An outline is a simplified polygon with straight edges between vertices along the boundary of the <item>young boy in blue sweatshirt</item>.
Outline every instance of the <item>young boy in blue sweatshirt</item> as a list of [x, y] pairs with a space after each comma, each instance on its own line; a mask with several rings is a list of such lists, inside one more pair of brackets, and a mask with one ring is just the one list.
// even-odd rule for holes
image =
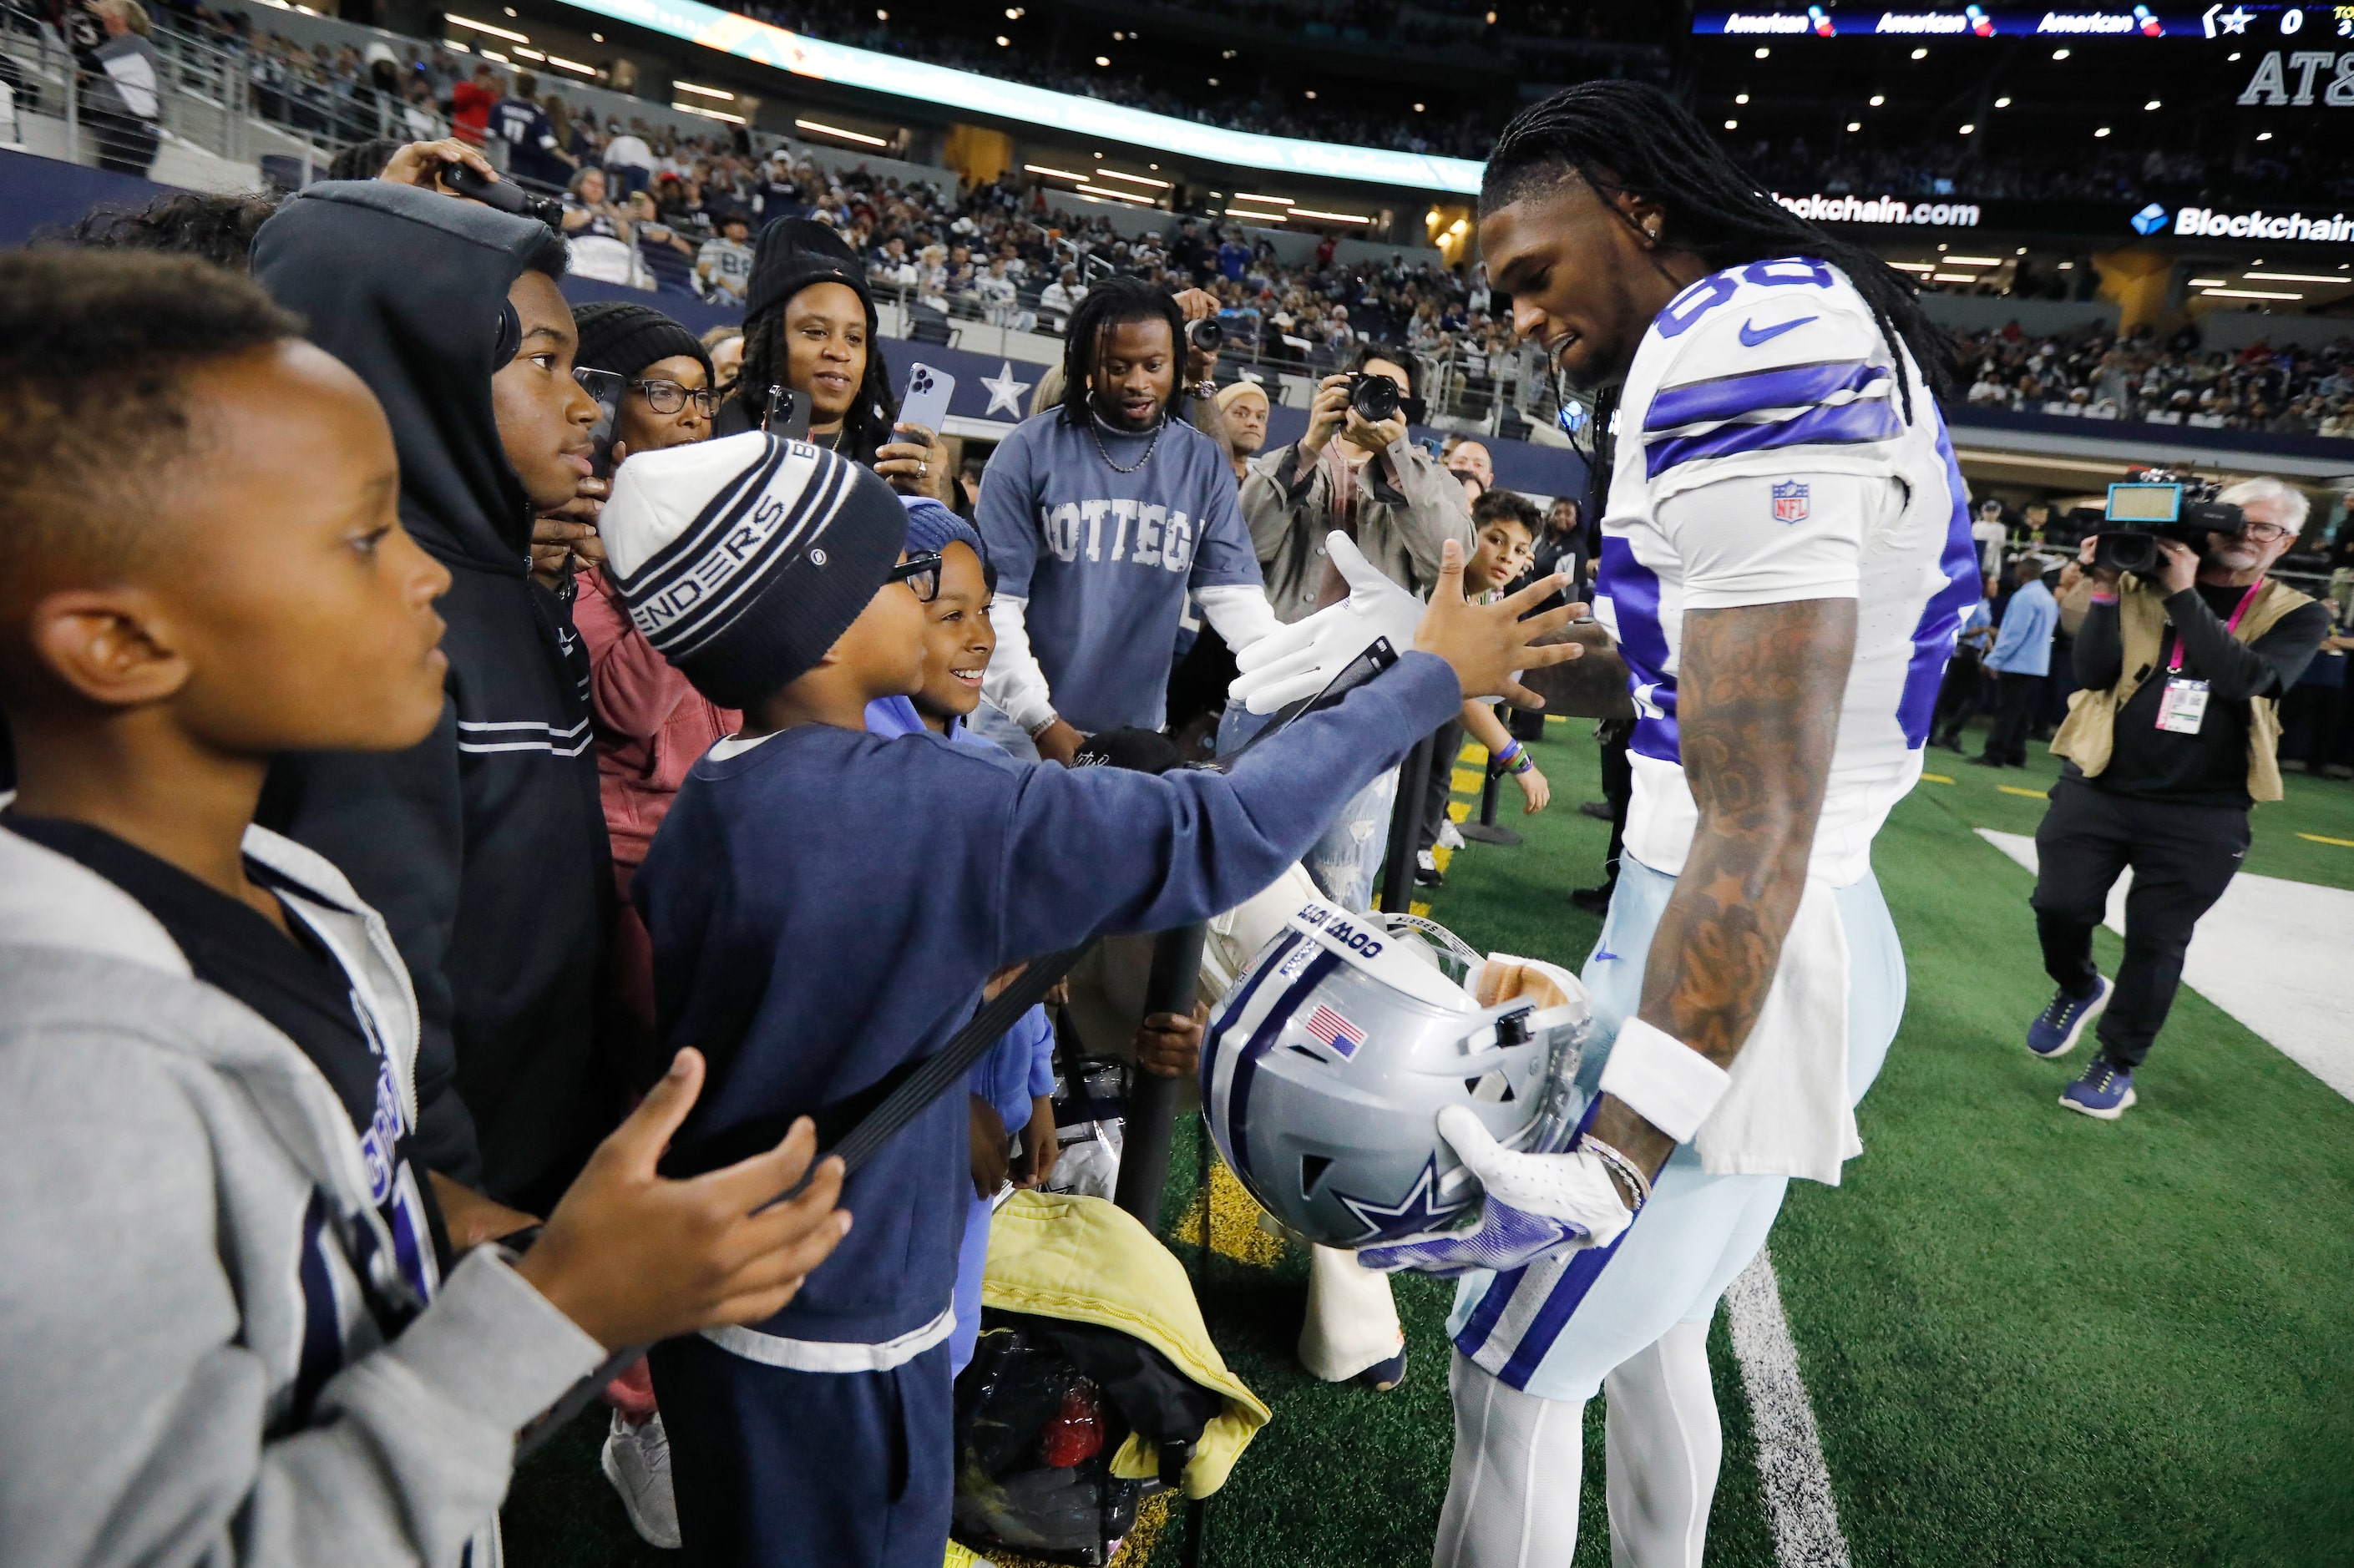
[[[1052, 1100], [1054, 1031], [1044, 1006], [1033, 1006], [968, 1074], [971, 1172], [974, 1190], [959, 1255], [954, 1293], [955, 1325], [949, 1339], [951, 1377], [970, 1362], [978, 1341], [982, 1277], [995, 1198], [1010, 1177], [1024, 1188], [1044, 1185], [1058, 1154]], [[1003, 749], [963, 723], [980, 703], [981, 681], [996, 645], [989, 614], [993, 583], [979, 533], [943, 505], [926, 497], [902, 497], [908, 514], [907, 556], [940, 555], [940, 585], [928, 612], [924, 686], [911, 696], [896, 695], [869, 702], [864, 717], [869, 733], [885, 736], [930, 734], [1003, 756]], [[1019, 1162], [1008, 1159], [1009, 1132], [1018, 1131], [1023, 1149]]]
[[[1493, 607], [1465, 604], [1457, 547], [1411, 650], [1381, 676], [1257, 747], [1229, 772], [1142, 773], [1019, 764], [933, 736], [878, 737], [864, 727], [867, 704], [924, 686], [926, 605], [938, 593], [940, 557], [906, 554], [907, 514], [880, 480], [827, 451], [756, 433], [634, 457], [599, 523], [613, 576], [639, 627], [714, 703], [745, 711], [745, 728], [695, 765], [632, 885], [655, 949], [657, 1012], [667, 1040], [707, 1053], [712, 1085], [672, 1150], [682, 1170], [720, 1160], [804, 1113], [833, 1139], [949, 1040], [994, 972], [1107, 933], [1155, 931], [1204, 919], [1254, 895], [1303, 853], [1350, 796], [1458, 710], [1467, 690], [1537, 703], [1511, 673], [1575, 657], [1574, 645], [1535, 646], [1568, 612], [1516, 619], [1562, 584], [1550, 578]], [[843, 1198], [861, 1222], [788, 1308], [762, 1324], [670, 1340], [653, 1351], [653, 1372], [671, 1430], [682, 1535], [697, 1562], [935, 1568], [946, 1547], [951, 1497], [950, 1301], [970, 1187], [967, 1103], [939, 1098], [848, 1179]]]

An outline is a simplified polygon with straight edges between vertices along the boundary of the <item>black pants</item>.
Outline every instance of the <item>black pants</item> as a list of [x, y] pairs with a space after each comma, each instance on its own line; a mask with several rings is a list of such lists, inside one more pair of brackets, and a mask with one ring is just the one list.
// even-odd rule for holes
[[83, 123], [95, 139], [98, 165], [111, 171], [143, 176], [148, 174], [159, 148], [159, 134], [154, 123], [129, 116], [103, 111], [90, 111], [83, 115]]
[[2219, 899], [2240, 866], [2251, 841], [2247, 808], [2166, 804], [2111, 796], [2081, 780], [2063, 779], [2052, 789], [2051, 805], [2036, 834], [2040, 874], [2031, 900], [2048, 974], [2060, 987], [2079, 997], [2091, 994], [2098, 974], [2092, 957], [2092, 931], [2104, 918], [2109, 891], [2127, 868], [2135, 874], [2126, 903], [2125, 950], [2111, 1003], [2096, 1028], [2103, 1055], [2128, 1070], [2141, 1065], [2168, 1012], [2180, 980], [2183, 958], [2197, 921]]
[[1999, 709], [1984, 754], [1988, 759], [2010, 765], [2023, 765], [2027, 756], [2027, 741], [2044, 676], [1999, 672]]
[[1430, 851], [1437, 843], [1442, 823], [1446, 821], [1453, 773], [1463, 745], [1464, 728], [1459, 719], [1450, 720], [1436, 733], [1426, 780], [1422, 821], [1417, 848]]
[[1606, 803], [1611, 807], [1611, 828], [1606, 856], [1604, 889], [1615, 889], [1623, 853], [1624, 832], [1631, 800], [1632, 779], [1629, 748], [1634, 725], [1630, 719], [1606, 722], [1600, 728], [1600, 779]]
[[1940, 686], [1932, 726], [1933, 736], [1939, 744], [1957, 745], [1963, 726], [1978, 709], [1978, 695], [1981, 677], [1980, 656], [1975, 650], [1957, 650], [1949, 662]]

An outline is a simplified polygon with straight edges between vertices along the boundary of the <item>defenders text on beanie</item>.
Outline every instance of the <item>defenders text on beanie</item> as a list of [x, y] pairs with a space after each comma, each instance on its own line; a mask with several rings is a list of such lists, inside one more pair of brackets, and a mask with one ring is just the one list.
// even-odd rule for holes
[[869, 471], [820, 448], [757, 432], [636, 454], [620, 468], [599, 524], [611, 576], [639, 631], [713, 704], [749, 709], [813, 667], [869, 604], [905, 547], [907, 516], [896, 494]]

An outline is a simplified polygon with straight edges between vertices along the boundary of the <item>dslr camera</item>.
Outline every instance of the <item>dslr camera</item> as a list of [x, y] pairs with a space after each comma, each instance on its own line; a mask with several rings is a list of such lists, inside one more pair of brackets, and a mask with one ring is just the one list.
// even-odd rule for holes
[[564, 212], [561, 200], [530, 193], [511, 179], [488, 180], [470, 165], [453, 162], [444, 165], [439, 173], [443, 185], [454, 192], [499, 210], [538, 220], [561, 236]]
[[2236, 534], [2243, 523], [2243, 509], [2216, 500], [2220, 487], [2216, 481], [2156, 469], [2137, 471], [2127, 482], [2110, 484], [2099, 530], [2095, 534], [2094, 567], [2149, 577], [2158, 574], [2163, 557], [2158, 541], [2171, 538], [2205, 558], [2210, 533]]
[[1207, 354], [1216, 353], [1222, 347], [1225, 335], [1225, 328], [1214, 317], [1205, 317], [1184, 323], [1184, 335], [1189, 349]]
[[1377, 424], [1395, 418], [1401, 407], [1402, 395], [1394, 380], [1384, 375], [1362, 372], [1350, 376], [1348, 389], [1350, 408], [1368, 422]]

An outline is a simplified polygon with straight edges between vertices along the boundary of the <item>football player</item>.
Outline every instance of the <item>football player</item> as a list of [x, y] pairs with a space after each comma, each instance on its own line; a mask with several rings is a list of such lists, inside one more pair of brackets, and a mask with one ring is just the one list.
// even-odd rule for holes
[[1580, 1075], [1592, 1098], [1578, 1144], [1555, 1156], [1503, 1151], [1470, 1116], [1441, 1113], [1439, 1128], [1487, 1192], [1479, 1225], [1365, 1249], [1364, 1262], [1463, 1277], [1452, 1319], [1456, 1450], [1434, 1562], [1450, 1568], [1569, 1564], [1577, 1524], [1584, 1403], [1606, 1386], [1613, 1558], [1646, 1568], [1699, 1563], [1722, 1448], [1703, 1342], [1718, 1297], [1761, 1247], [1792, 1176], [1833, 1183], [1859, 1144], [1851, 1108], [1876, 1074], [1903, 1008], [1903, 959], [1869, 861], [1877, 827], [1917, 779], [1935, 694], [1963, 609], [1979, 595], [1964, 487], [1935, 400], [1940, 353], [1908, 281], [1870, 254], [1797, 219], [1728, 161], [1702, 126], [1661, 91], [1627, 81], [1591, 81], [1521, 113], [1495, 145], [1480, 191], [1480, 247], [1522, 338], [1541, 344], [1570, 386], [1600, 392], [1595, 428], [1616, 432], [1595, 609], [1618, 650], [1549, 671], [1551, 709], [1600, 713], [1632, 693], [1634, 790], [1622, 873], [1602, 937], [1584, 972], [1598, 1025]]

